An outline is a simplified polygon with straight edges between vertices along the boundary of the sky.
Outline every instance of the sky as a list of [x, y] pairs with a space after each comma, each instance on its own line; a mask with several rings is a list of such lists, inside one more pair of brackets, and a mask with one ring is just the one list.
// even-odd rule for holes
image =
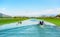
[[0, 13], [1, 13], [13, 16], [35, 16], [48, 15], [55, 15], [60, 14], [60, 0], [0, 0]]

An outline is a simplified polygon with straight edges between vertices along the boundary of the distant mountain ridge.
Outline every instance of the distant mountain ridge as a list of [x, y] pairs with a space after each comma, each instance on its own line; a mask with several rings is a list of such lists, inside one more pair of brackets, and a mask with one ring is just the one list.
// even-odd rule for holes
[[0, 17], [11, 17], [11, 16], [1, 13], [0, 12]]

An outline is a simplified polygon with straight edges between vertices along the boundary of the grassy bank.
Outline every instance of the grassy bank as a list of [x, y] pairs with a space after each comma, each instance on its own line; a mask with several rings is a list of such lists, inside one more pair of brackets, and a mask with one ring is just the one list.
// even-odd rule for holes
[[57, 25], [58, 26], [60, 26], [60, 18], [38, 18], [49, 22], [50, 22]]
[[8, 24], [11, 23], [24, 20], [28, 18], [0, 18], [0, 25]]
[[[27, 19], [29, 18], [8, 18], [10, 19], [6, 18], [0, 18], [0, 25], [7, 24], [19, 21], [22, 21]], [[57, 25], [58, 26], [60, 26], [60, 18], [37, 18], [40, 19], [53, 23]]]

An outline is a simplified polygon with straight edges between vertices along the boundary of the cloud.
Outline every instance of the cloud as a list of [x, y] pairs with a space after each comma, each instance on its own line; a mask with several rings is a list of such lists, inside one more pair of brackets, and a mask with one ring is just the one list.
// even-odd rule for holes
[[0, 13], [4, 13], [3, 14], [7, 13], [7, 12], [6, 8], [0, 8]]
[[8, 10], [5, 8], [1, 9], [0, 8], [0, 13], [2, 13], [13, 16], [27, 16], [32, 17], [30, 16], [35, 16], [48, 15], [52, 15], [50, 14], [55, 15], [60, 14], [60, 8], [51, 9], [41, 10], [16, 10], [18, 9], [14, 10]]

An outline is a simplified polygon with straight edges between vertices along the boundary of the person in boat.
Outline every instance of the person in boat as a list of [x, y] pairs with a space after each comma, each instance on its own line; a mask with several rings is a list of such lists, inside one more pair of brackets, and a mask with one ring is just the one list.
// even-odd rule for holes
[[22, 21], [19, 21], [16, 25], [22, 24]]
[[41, 25], [39, 26], [43, 28], [44, 26], [44, 21], [40, 21], [38, 25]]
[[44, 23], [45, 22], [41, 21], [40, 20], [39, 25], [44, 25]]
[[44, 22], [42, 21], [39, 22], [40, 25], [44, 25]]
[[22, 24], [21, 20], [20, 22], [19, 20], [18, 24]]

